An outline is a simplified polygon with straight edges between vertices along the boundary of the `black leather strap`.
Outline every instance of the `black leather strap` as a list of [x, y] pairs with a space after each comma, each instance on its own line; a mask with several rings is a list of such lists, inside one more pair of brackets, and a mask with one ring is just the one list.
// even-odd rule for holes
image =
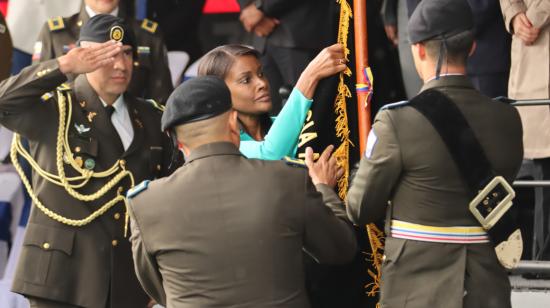
[[441, 137], [454, 160], [463, 179], [469, 188], [472, 197], [492, 179], [496, 175], [482, 147], [461, 111], [458, 108], [446, 95], [436, 90], [428, 90], [423, 92], [411, 100], [409, 104], [417, 110], [427, 118]]
[[[431, 89], [424, 91], [410, 101], [409, 105], [417, 110], [426, 117], [441, 137], [446, 145], [458, 168], [463, 180], [469, 189], [470, 196], [473, 198], [477, 195], [478, 191], [485, 187], [497, 174], [495, 172], [482, 147], [464, 116], [453, 101], [445, 95], [439, 91]], [[495, 245], [507, 239], [510, 234], [517, 229], [514, 207], [512, 207], [498, 222], [497, 224], [487, 231]]]

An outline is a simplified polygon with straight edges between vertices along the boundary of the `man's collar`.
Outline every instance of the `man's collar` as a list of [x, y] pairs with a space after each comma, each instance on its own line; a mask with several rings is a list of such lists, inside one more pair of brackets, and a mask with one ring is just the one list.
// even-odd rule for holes
[[441, 75], [439, 79], [432, 79], [426, 82], [421, 89], [420, 92], [422, 92], [429, 89], [441, 87], [455, 87], [470, 88], [474, 88], [473, 85], [467, 76], [460, 74], [454, 75], [456, 74], [448, 75]]
[[210, 143], [202, 145], [192, 150], [190, 154], [186, 159], [186, 164], [187, 164], [195, 160], [211, 156], [226, 155], [242, 155], [237, 147], [233, 143], [227, 142], [213, 142], [215, 143]]
[[[85, 10], [89, 17], [90, 19], [99, 13], [94, 12], [88, 5], [85, 5]], [[118, 5], [110, 14], [111, 15], [117, 17], [118, 17], [119, 9]]]
[[[126, 107], [124, 99], [122, 94], [118, 96], [118, 97], [112, 105], [114, 107], [115, 111], [119, 111], [125, 108]], [[104, 107], [105, 107], [108, 105], [100, 96], [99, 98]]]

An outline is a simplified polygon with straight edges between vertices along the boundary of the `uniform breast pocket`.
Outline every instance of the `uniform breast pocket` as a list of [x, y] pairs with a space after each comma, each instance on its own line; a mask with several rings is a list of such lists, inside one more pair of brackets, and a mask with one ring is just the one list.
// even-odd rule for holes
[[49, 276], [54, 276], [58, 275], [65, 270], [71, 257], [74, 243], [75, 231], [29, 223], [27, 228], [20, 259], [22, 263], [24, 280], [36, 284], [46, 284]]

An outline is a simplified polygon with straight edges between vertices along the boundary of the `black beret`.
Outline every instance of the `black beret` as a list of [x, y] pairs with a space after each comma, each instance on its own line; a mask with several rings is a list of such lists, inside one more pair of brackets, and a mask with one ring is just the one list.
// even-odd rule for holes
[[224, 81], [218, 77], [212, 76], [200, 76], [186, 81], [177, 87], [168, 98], [165, 110], [162, 116], [161, 125], [162, 130], [164, 131], [178, 125], [194, 122], [211, 118], [221, 114], [229, 110], [232, 107], [230, 91]]
[[474, 21], [473, 14], [469, 5], [466, 0], [421, 0], [411, 16], [408, 23], [409, 41], [413, 44], [436, 38], [450, 37], [464, 31], [473, 29], [474, 25]]
[[124, 45], [129, 45], [136, 48], [136, 43], [134, 34], [131, 28], [126, 25], [124, 19], [107, 14], [98, 14], [88, 20], [81, 28], [78, 43], [85, 41], [103, 43], [111, 40], [120, 41]]

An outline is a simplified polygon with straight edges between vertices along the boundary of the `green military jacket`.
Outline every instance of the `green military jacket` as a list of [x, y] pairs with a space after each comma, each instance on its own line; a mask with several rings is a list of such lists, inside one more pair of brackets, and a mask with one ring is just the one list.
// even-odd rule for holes
[[339, 264], [351, 261], [355, 255], [357, 245], [353, 228], [348, 222], [342, 202], [331, 188], [321, 184], [316, 186], [322, 195], [316, 191], [305, 168], [289, 166], [281, 161], [265, 161], [245, 158], [233, 144], [226, 142], [208, 143], [194, 149], [186, 160], [186, 164], [168, 177], [154, 181], [130, 192], [129, 206], [132, 214], [132, 246], [138, 276], [146, 291], [156, 300], [167, 307], [271, 307], [300, 308], [309, 307], [305, 286], [303, 249], [321, 264]]
[[[165, 44], [157, 23], [146, 19], [142, 21], [128, 19], [128, 23], [131, 25], [136, 37], [137, 47], [137, 59], [134, 59], [134, 65], [132, 79], [129, 90], [134, 96], [154, 99], [164, 105], [173, 88], [168, 63]], [[90, 19], [84, 7], [79, 13], [66, 18], [58, 17], [48, 20], [44, 26], [35, 45], [33, 56], [33, 63], [45, 61], [56, 58], [65, 54], [74, 47], [78, 39], [81, 26]]]
[[[347, 212], [352, 221], [360, 225], [381, 220], [386, 215], [387, 230], [392, 219], [428, 226], [442, 227], [461, 226], [480, 226], [469, 210], [470, 195], [444, 142], [428, 120], [414, 108], [401, 103], [383, 109], [377, 115], [367, 143], [367, 151], [361, 161], [347, 197]], [[497, 260], [492, 243], [476, 244], [459, 244], [437, 243], [393, 238], [391, 233], [386, 235], [385, 259], [382, 267], [381, 298], [382, 307], [510, 307], [510, 287], [506, 272]], [[521, 165], [523, 153], [521, 121], [515, 108], [504, 103], [494, 101], [478, 92], [465, 76], [446, 76], [426, 83], [422, 90], [435, 89], [447, 95], [458, 107], [470, 125], [497, 174], [504, 176], [509, 182], [513, 181]]]
[[[133, 183], [138, 183], [146, 179], [153, 179], [165, 173], [168, 154], [164, 151], [169, 140], [160, 130], [161, 112], [150, 103], [126, 93], [124, 97], [132, 123], [134, 137], [127, 151], [123, 149], [117, 134], [98, 96], [88, 82], [85, 75], [78, 76], [72, 85], [56, 88], [68, 79], [60, 72], [56, 60], [50, 60], [24, 69], [21, 73], [0, 83], [0, 124], [19, 134], [29, 141], [31, 157], [44, 171], [55, 175], [59, 174], [57, 141], [60, 110], [59, 100], [64, 96], [71, 108], [66, 140], [69, 148], [80, 167], [96, 172], [103, 172], [114, 166], [130, 171], [132, 176], [126, 176], [96, 200], [80, 201], [65, 188], [48, 181], [34, 167], [32, 181], [32, 192], [36, 195], [23, 242], [23, 246], [13, 282], [12, 290], [23, 295], [41, 298], [84, 307], [104, 307], [108, 300], [112, 307], [145, 307], [148, 299], [135, 276], [128, 239], [124, 237], [125, 217], [125, 204], [121, 198], [110, 208], [86, 225], [76, 227], [54, 219], [37, 207], [37, 200], [50, 210], [66, 218], [78, 220], [87, 217], [117, 196], [124, 195]], [[100, 191], [118, 172], [109, 176], [91, 179], [80, 188], [73, 188], [81, 194], [91, 194]], [[64, 149], [61, 164], [67, 178], [80, 175], [68, 161], [68, 149]]]

